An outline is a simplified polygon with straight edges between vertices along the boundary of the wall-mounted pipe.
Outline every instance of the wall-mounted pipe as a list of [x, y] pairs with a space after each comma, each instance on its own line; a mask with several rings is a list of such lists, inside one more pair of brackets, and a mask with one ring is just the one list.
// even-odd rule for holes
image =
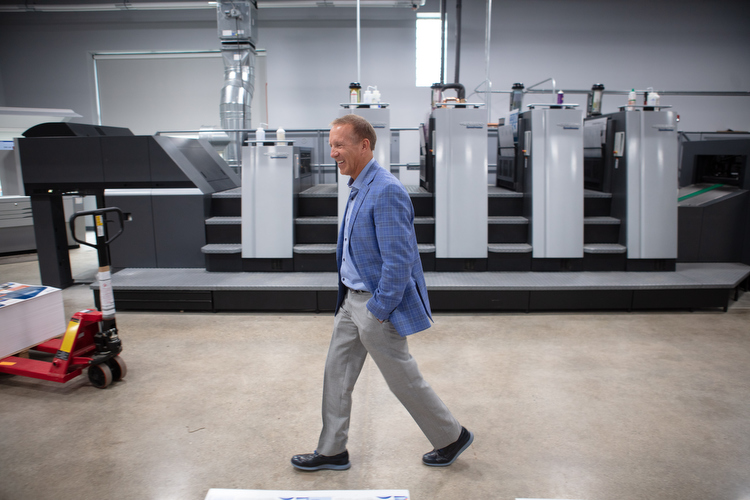
[[462, 4], [462, 0], [456, 0], [456, 22], [457, 26], [456, 43], [455, 70], [454, 82], [460, 82], [460, 67], [461, 45], [461, 20]]
[[441, 91], [448, 89], [455, 89], [457, 92], [457, 97], [460, 102], [465, 102], [465, 88], [462, 84], [458, 83], [451, 83], [447, 84], [433, 84], [432, 88], [437, 89]]
[[[535, 87], [549, 81], [552, 81], [552, 94], [555, 95], [556, 93], [556, 82], [554, 78], [551, 77], [530, 86], [524, 91], [528, 93]], [[538, 90], [540, 91], [534, 91], [531, 93], [543, 93], [547, 91], [542, 90]]]
[[[750, 97], [750, 91], [680, 91], [660, 90], [656, 89], [655, 91], [661, 95], [704, 97]], [[566, 94], [588, 94], [591, 89], [561, 89]], [[604, 95], [628, 95], [631, 90], [603, 90]], [[531, 90], [527, 88], [523, 93], [536, 94], [541, 94], [548, 93], [550, 90]], [[514, 92], [513, 90], [492, 90], [491, 93], [504, 94], [510, 94]], [[636, 90], [636, 93], [643, 94], [648, 90]]]
[[446, 42], [445, 38], [446, 32], [446, 0], [441, 0], [440, 7], [441, 29], [441, 55], [440, 78], [440, 84], [444, 84], [445, 80], [444, 74], [445, 70], [445, 56]]
[[361, 30], [360, 7], [360, 0], [357, 0], [356, 9], [357, 36], [357, 82], [361, 82]]
[[[64, 3], [52, 0], [45, 3], [39, 1], [4, 5], [0, 5], [0, 12], [91, 12], [114, 11], [132, 11], [137, 10], [150, 11], [169, 10], [173, 11], [215, 9], [214, 2], [203, 0], [198, 1], [132, 2], [126, 1], [122, 2]], [[262, 9], [269, 8], [300, 8], [329, 7], [354, 7], [354, 0], [257, 0], [257, 7]], [[410, 8], [415, 10], [425, 5], [426, 0], [362, 0], [362, 7], [392, 8]]]
[[[709, 97], [750, 97], [750, 91], [681, 91], [659, 90], [653, 89], [655, 90], [636, 90], [636, 94], [643, 94], [654, 91], [661, 95], [682, 96]], [[604, 90], [602, 93], [610, 95], [628, 95], [631, 90]], [[590, 90], [569, 89], [571, 90], [563, 90], [564, 93], [577, 94], [585, 93], [587, 94]]]
[[486, 87], [486, 94], [485, 98], [487, 109], [487, 121], [488, 123], [492, 122], [491, 97], [491, 90], [492, 86], [490, 78], [490, 48], [491, 20], [492, 0], [487, 0], [486, 20], [485, 47], [486, 81], [485, 79]]

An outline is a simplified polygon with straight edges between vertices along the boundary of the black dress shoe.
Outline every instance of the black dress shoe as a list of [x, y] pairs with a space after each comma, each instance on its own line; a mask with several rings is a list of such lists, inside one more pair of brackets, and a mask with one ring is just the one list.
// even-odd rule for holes
[[471, 445], [474, 439], [473, 433], [462, 427], [458, 440], [444, 448], [438, 449], [428, 453], [423, 456], [423, 463], [428, 466], [441, 467], [451, 465], [457, 459], [459, 455]]
[[291, 460], [292, 465], [299, 470], [310, 471], [314, 471], [327, 469], [332, 470], [345, 470], [349, 469], [351, 465], [349, 460], [348, 451], [339, 454], [334, 456], [326, 456], [318, 454], [316, 450], [314, 453], [308, 454], [295, 455]]

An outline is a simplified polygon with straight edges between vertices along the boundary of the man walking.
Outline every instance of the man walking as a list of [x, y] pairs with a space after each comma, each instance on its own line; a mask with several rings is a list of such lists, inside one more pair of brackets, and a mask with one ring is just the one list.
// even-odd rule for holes
[[351, 191], [339, 236], [336, 256], [339, 273], [339, 287], [333, 332], [325, 367], [322, 413], [323, 427], [316, 452], [294, 456], [291, 463], [295, 468], [310, 471], [325, 469], [344, 470], [350, 467], [347, 445], [353, 388], [369, 353], [392, 391], [414, 419], [435, 449], [423, 455], [423, 464], [430, 466], [449, 466], [473, 441], [474, 435], [462, 427], [419, 372], [416, 362], [409, 353], [406, 336], [430, 328], [431, 312], [413, 225], [414, 213], [410, 199], [402, 184], [373, 159], [376, 136], [372, 125], [359, 115], [349, 114], [333, 121], [329, 137], [331, 153], [342, 175], [350, 176], [349, 186]]

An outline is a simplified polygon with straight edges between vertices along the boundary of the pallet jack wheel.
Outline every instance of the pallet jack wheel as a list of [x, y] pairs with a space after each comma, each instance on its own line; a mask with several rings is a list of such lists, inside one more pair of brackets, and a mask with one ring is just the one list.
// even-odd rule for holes
[[111, 370], [106, 363], [99, 364], [90, 366], [88, 370], [88, 377], [90, 382], [97, 388], [103, 389], [109, 386], [113, 380], [113, 375]]
[[115, 382], [122, 380], [126, 376], [127, 372], [127, 366], [124, 360], [120, 356], [116, 356], [106, 361], [106, 365], [109, 367], [112, 374], [113, 380]]

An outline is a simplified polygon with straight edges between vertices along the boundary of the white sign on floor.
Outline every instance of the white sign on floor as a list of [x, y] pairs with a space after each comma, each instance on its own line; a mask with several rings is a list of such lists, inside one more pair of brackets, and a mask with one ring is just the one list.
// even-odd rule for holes
[[323, 490], [319, 491], [261, 490], [212, 489], [207, 492], [205, 500], [409, 500], [409, 490]]

